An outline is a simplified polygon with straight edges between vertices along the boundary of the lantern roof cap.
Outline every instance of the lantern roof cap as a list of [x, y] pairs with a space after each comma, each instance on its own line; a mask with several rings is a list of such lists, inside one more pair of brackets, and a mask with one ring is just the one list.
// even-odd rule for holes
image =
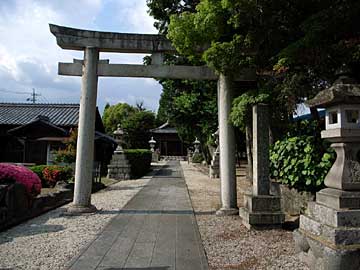
[[149, 143], [154, 143], [155, 145], [156, 142], [152, 136], [151, 139], [150, 138]]
[[120, 123], [117, 127], [117, 129], [112, 133], [115, 135], [123, 135], [124, 133], [124, 132], [121, 128]]
[[343, 66], [335, 74], [339, 76], [332, 86], [326, 89], [321, 91], [312, 99], [305, 102], [309, 107], [324, 108], [336, 105], [343, 104], [360, 104], [360, 84], [353, 78], [349, 75], [351, 74], [350, 70]]
[[197, 137], [195, 137], [195, 141], [192, 143], [196, 144], [200, 144], [200, 142]]

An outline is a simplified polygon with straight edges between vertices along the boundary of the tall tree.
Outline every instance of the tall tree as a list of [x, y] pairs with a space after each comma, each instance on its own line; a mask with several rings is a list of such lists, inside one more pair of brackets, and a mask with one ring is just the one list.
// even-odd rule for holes
[[[157, 121], [163, 123], [169, 120], [177, 129], [181, 138], [185, 143], [192, 144], [196, 137], [200, 138], [206, 159], [210, 159], [208, 147], [212, 142], [211, 134], [215, 132], [217, 128], [216, 84], [212, 82], [200, 82], [185, 80], [173, 80], [167, 79], [158, 81], [163, 85], [163, 91], [161, 95], [159, 107], [157, 115]], [[185, 1], [177, 0], [148, 0], [149, 13], [157, 20], [154, 25], [159, 31], [159, 33], [166, 34], [168, 30], [168, 26], [171, 14], [179, 14], [183, 12], [195, 12], [195, 7], [201, 0], [189, 0]], [[189, 59], [177, 54], [175, 55], [166, 55], [165, 60], [165, 64], [183, 64], [190, 65], [200, 63]]]
[[118, 125], [124, 130], [125, 134], [124, 138], [126, 147], [131, 149], [140, 148], [149, 148], [148, 141], [150, 138], [150, 129], [154, 128], [156, 127], [155, 120], [155, 113], [151, 111], [145, 109], [142, 103], [139, 103], [134, 107], [126, 103], [118, 103], [118, 104], [106, 107], [103, 116], [103, 120], [106, 132], [112, 135], [113, 132], [117, 129]]
[[151, 129], [155, 128], [155, 115], [153, 112], [145, 110], [137, 110], [126, 119], [122, 122], [122, 127], [125, 132], [125, 138], [126, 148], [131, 149], [149, 149], [149, 144], [148, 142], [151, 136], [150, 131]]
[[[250, 67], [255, 68], [259, 76], [258, 89], [248, 89], [247, 93], [241, 96], [235, 100], [233, 117], [234, 123], [239, 126], [247, 126], [246, 130], [250, 131], [248, 117], [236, 117], [248, 111], [248, 106], [259, 99], [258, 95], [265, 95], [272, 108], [277, 108], [272, 111], [272, 117], [277, 120], [270, 123], [274, 135], [279, 134], [284, 125], [293, 114], [297, 104], [305, 99], [310, 98], [329, 84], [334, 80], [334, 71], [343, 63], [349, 64], [359, 74], [360, 38], [360, 2], [355, 0], [280, 0], [276, 1], [266, 0], [201, 0], [194, 12], [185, 11], [171, 16], [167, 36], [180, 53], [192, 61], [203, 61], [217, 72], [232, 75], [239, 69]], [[197, 47], [209, 47], [202, 53], [198, 53]], [[248, 150], [251, 137], [247, 135], [248, 141]]]
[[[264, 0], [203, 0], [196, 6], [196, 12], [185, 12], [173, 15], [170, 20], [168, 35], [179, 52], [191, 59], [201, 59], [217, 71], [227, 74], [235, 72], [240, 68], [249, 67], [254, 67], [264, 79], [260, 87], [270, 89], [274, 96], [285, 99], [290, 113], [294, 110], [296, 103], [315, 94], [334, 79], [334, 71], [343, 63], [347, 63], [357, 70], [359, 65], [360, 39], [360, 2], [355, 0], [280, 0], [276, 1]], [[194, 49], [207, 43], [210, 47], [201, 55]]]
[[109, 134], [112, 134], [116, 130], [118, 125], [123, 126], [123, 122], [132, 114], [136, 112], [135, 108], [126, 103], [119, 103], [115, 105], [110, 105], [105, 107], [102, 119], [105, 127], [105, 131]]

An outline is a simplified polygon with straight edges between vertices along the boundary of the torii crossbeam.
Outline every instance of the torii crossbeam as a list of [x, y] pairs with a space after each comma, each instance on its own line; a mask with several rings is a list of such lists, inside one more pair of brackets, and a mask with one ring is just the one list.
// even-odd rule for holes
[[[99, 76], [114, 77], [135, 77], [204, 80], [219, 80], [218, 89], [219, 132], [220, 152], [221, 197], [222, 206], [219, 212], [221, 214], [233, 214], [238, 212], [237, 207], [235, 161], [235, 140], [233, 128], [229, 122], [229, 117], [232, 101], [233, 92], [232, 81], [246, 82], [255, 81], [255, 74], [253, 70], [242, 70], [232, 77], [216, 74], [206, 66], [191, 66], [163, 65], [161, 56], [165, 53], [177, 53], [169, 40], [162, 35], [142, 34], [131, 34], [91, 31], [71, 28], [50, 24], [50, 30], [55, 36], [58, 44], [62, 49], [79, 50], [84, 51], [84, 60], [76, 60], [72, 63], [59, 63], [58, 75], [78, 76], [82, 78], [78, 132], [77, 155], [76, 159], [74, 199], [69, 211], [79, 213], [95, 211], [96, 209], [91, 203], [92, 168], [94, 152], [94, 145], [95, 115], [98, 79]], [[99, 52], [134, 53], [152, 54], [152, 65], [109, 64], [109, 60], [99, 60]], [[200, 52], [206, 48], [196, 48]]]

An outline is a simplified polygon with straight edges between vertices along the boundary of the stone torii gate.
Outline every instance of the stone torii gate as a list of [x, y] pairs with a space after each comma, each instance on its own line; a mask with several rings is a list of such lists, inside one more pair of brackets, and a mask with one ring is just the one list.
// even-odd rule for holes
[[[171, 42], [161, 35], [143, 34], [131, 34], [82, 30], [60, 26], [50, 24], [50, 32], [55, 35], [58, 45], [63, 49], [84, 51], [84, 60], [76, 60], [72, 63], [59, 63], [58, 75], [82, 76], [78, 133], [77, 152], [75, 174], [75, 187], [73, 203], [68, 212], [79, 213], [85, 213], [97, 210], [91, 203], [92, 168], [94, 149], [95, 114], [97, 94], [98, 76], [113, 77], [128, 77], [159, 78], [201, 80], [218, 80], [218, 109], [220, 156], [221, 203], [218, 214], [238, 214], [235, 166], [235, 140], [233, 127], [229, 122], [229, 115], [232, 103], [233, 92], [232, 81], [243, 82], [255, 81], [255, 73], [251, 70], [241, 70], [234, 78], [223, 75], [218, 76], [212, 70], [205, 66], [188, 66], [162, 65], [162, 57], [164, 53], [177, 53]], [[109, 60], [99, 60], [99, 52], [152, 54], [152, 65], [109, 64]]]

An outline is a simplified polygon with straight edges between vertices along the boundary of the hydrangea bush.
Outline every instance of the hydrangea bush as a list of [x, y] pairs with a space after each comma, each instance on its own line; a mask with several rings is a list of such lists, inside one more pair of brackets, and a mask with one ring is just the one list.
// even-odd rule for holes
[[39, 177], [33, 172], [27, 168], [23, 166], [20, 166], [12, 164], [4, 163], [0, 163], [0, 184], [3, 182], [8, 181], [9, 179], [22, 184], [25, 186], [27, 192], [30, 197], [34, 197], [40, 194], [41, 188], [41, 181]]

